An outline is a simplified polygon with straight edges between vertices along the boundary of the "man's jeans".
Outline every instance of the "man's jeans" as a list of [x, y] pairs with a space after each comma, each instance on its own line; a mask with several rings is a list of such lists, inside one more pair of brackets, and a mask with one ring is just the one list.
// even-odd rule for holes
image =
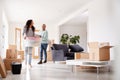
[[44, 59], [43, 58], [43, 53], [44, 51], [44, 55], [46, 62], [47, 60], [47, 50], [46, 52], [48, 44], [46, 43], [41, 43], [40, 52], [40, 60]]

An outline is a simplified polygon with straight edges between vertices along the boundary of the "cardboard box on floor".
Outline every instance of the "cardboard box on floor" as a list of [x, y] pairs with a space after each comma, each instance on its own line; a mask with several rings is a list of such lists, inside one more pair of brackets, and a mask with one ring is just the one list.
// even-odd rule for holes
[[5, 66], [2, 59], [1, 60], [1, 55], [0, 57], [0, 73], [2, 77], [2, 78], [6, 78], [7, 74]]
[[47, 59], [48, 61], [52, 61], [52, 55], [51, 51], [47, 51]]
[[22, 50], [17, 51], [17, 54], [20, 55], [20, 59], [24, 60], [24, 51]]
[[77, 52], [73, 55], [75, 56], [74, 59], [89, 59], [89, 53], [85, 52]]
[[6, 49], [6, 58], [10, 59], [11, 57], [12, 59], [12, 54], [11, 56], [12, 52], [11, 49]]
[[16, 49], [18, 47], [14, 44], [9, 44], [9, 48], [12, 49]]
[[10, 49], [12, 50], [12, 53], [17, 53], [17, 46], [15, 45], [11, 45], [10, 43], [9, 48]]
[[13, 58], [11, 59], [15, 58], [16, 60], [17, 56], [17, 52], [16, 45], [9, 45], [9, 47], [6, 51], [6, 58], [10, 59]]
[[89, 59], [92, 60], [102, 61], [106, 61], [110, 60], [110, 48], [113, 46], [110, 46], [108, 42], [98, 43], [100, 42], [90, 42], [88, 43], [89, 49]]
[[11, 59], [15, 58], [16, 60], [17, 56], [17, 53], [12, 53], [12, 50], [10, 49], [6, 49], [6, 58]]
[[11, 66], [12, 62], [20, 62], [20, 64], [22, 60], [20, 59], [6, 59], [8, 58], [4, 59], [4, 62], [6, 70], [11, 70]]

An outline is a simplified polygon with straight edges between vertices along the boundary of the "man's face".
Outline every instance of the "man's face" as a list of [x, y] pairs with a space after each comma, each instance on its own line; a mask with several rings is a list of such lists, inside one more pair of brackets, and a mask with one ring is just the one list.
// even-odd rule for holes
[[46, 28], [46, 27], [43, 23], [42, 30], [45, 30]]

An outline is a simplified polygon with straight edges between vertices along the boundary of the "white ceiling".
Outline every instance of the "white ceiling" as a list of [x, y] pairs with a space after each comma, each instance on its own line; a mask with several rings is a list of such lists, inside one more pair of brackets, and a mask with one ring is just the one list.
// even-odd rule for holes
[[40, 23], [53, 24], [57, 24], [65, 18], [69, 16], [73, 13], [78, 10], [83, 6], [87, 4], [87, 3], [91, 1], [92, 0], [4, 0], [4, 8], [9, 21], [9, 22], [16, 23], [20, 23], [24, 22], [24, 24], [27, 19], [33, 19], [35, 23]]
[[77, 15], [69, 20], [65, 23], [63, 24], [64, 26], [68, 25], [69, 26], [70, 25], [75, 27], [76, 26], [83, 24], [87, 24], [88, 20], [88, 11], [86, 11], [82, 13], [78, 15]]

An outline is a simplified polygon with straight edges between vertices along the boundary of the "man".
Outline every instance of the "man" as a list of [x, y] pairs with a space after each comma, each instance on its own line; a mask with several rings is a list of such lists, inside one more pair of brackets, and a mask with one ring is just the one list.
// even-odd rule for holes
[[46, 63], [47, 61], [47, 53], [46, 49], [47, 51], [48, 41], [48, 31], [46, 29], [46, 25], [44, 23], [42, 26], [42, 31], [40, 31], [41, 42], [40, 49], [40, 62], [39, 60], [38, 64], [42, 64], [43, 57], [43, 51], [44, 53], [44, 62], [43, 63]]

